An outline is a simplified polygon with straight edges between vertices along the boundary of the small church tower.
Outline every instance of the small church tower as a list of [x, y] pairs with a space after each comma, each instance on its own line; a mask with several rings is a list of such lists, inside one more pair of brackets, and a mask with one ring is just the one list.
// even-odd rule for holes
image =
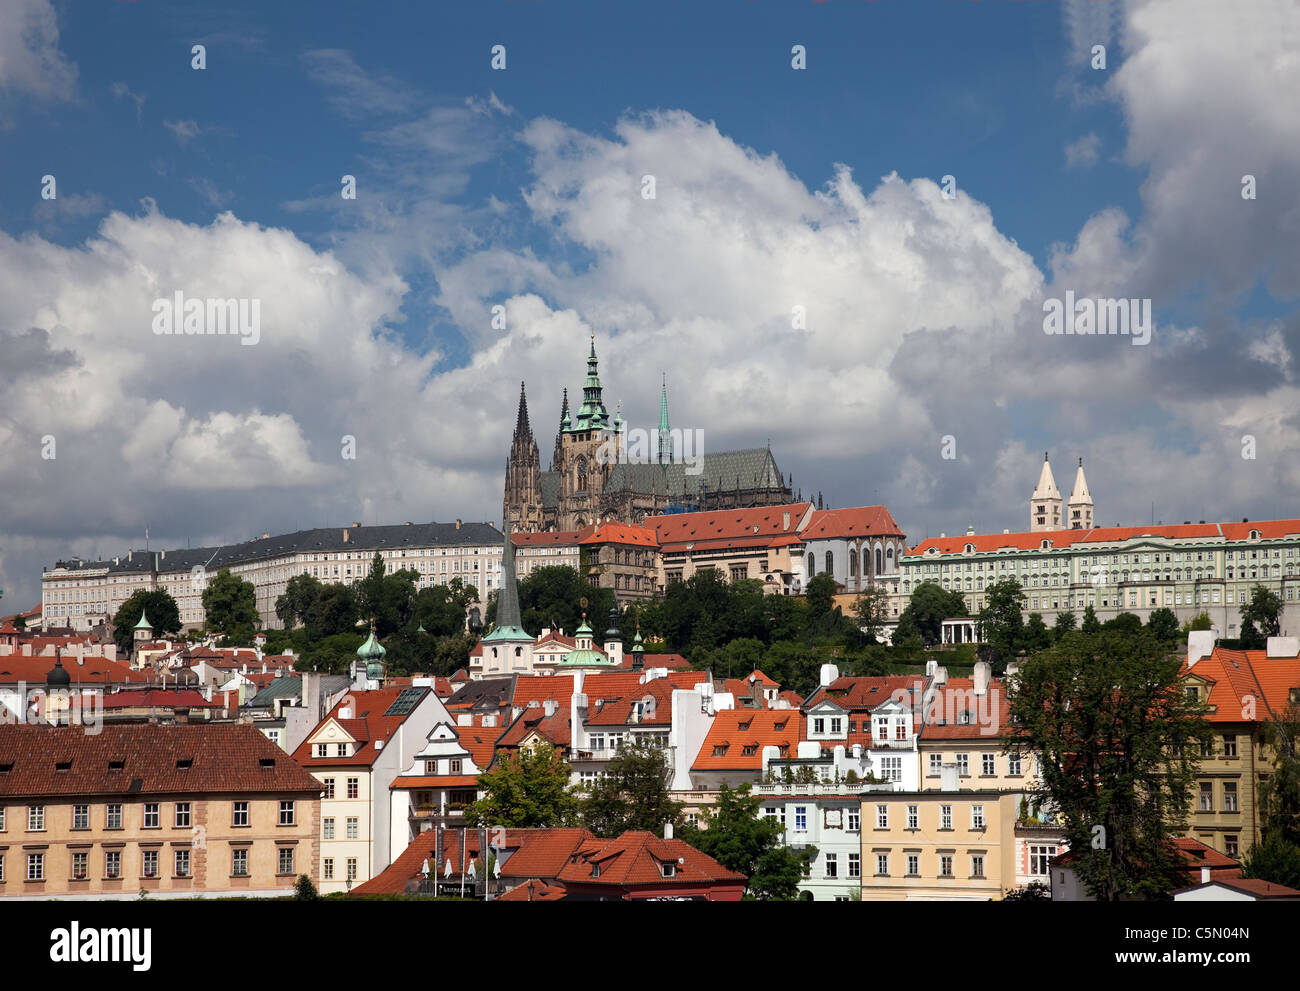
[[1069, 517], [1069, 529], [1092, 529], [1094, 525], [1094, 505], [1087, 485], [1082, 462], [1080, 457], [1072, 493], [1068, 501]]
[[1064, 525], [1062, 516], [1063, 500], [1052, 473], [1046, 451], [1044, 460], [1037, 486], [1031, 497], [1031, 521], [1030, 532], [1050, 531], [1063, 529]]

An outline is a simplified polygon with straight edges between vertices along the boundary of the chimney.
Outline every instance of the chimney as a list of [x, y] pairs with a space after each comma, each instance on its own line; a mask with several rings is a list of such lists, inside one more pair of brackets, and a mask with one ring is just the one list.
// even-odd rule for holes
[[991, 672], [991, 667], [989, 663], [985, 661], [978, 661], [974, 666], [973, 672], [974, 690], [975, 697], [982, 697], [987, 694]]
[[824, 664], [820, 666], [819, 677], [819, 682], [821, 687], [827, 687], [839, 678], [840, 674], [836, 665], [832, 664]]
[[1190, 670], [1199, 660], [1212, 654], [1217, 636], [1217, 630], [1213, 629], [1206, 631], [1190, 631], [1188, 635], [1188, 649], [1187, 662]]
[[349, 541], [350, 535], [348, 530], [344, 529], [342, 532], [342, 543], [348, 543]]
[[376, 739], [374, 742], [374, 748], [376, 752], [382, 751], [385, 742], [381, 739]]
[[1201, 884], [1207, 884], [1211, 882], [1211, 868], [1207, 867], [1201, 867]]
[[462, 520], [458, 518], [455, 522], [455, 526], [457, 530], [460, 530], [462, 525]]
[[558, 705], [556, 700], [552, 699], [546, 699], [543, 704], [543, 709], [546, 717], [551, 717], [556, 713]]
[[671, 840], [674, 838], [673, 831], [673, 824], [667, 821], [664, 825], [664, 834], [663, 838], [666, 840]]
[[1300, 653], [1300, 637], [1267, 637], [1266, 646], [1266, 658], [1296, 658]]
[[790, 512], [787, 510], [783, 512], [783, 525], [782, 527], [783, 531], [788, 531], [790, 527]]
[[948, 677], [948, 673], [946, 667], [942, 666], [936, 666], [935, 672], [933, 677], [935, 686], [941, 686], [947, 683]]

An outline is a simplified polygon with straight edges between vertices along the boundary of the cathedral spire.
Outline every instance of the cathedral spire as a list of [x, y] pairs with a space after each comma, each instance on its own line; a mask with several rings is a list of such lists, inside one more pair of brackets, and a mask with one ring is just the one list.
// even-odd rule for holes
[[1053, 477], [1046, 451], [1038, 483], [1031, 497], [1031, 532], [1047, 531], [1063, 529], [1065, 525], [1062, 519], [1063, 499]]
[[1070, 528], [1075, 529], [1089, 529], [1093, 528], [1094, 507], [1085, 476], [1083, 466], [1083, 459], [1079, 457], [1079, 462], [1071, 495], [1068, 501]]
[[598, 372], [598, 362], [595, 348], [593, 331], [591, 337], [590, 353], [587, 360], [588, 372], [584, 385], [582, 405], [579, 409], [573, 429], [582, 431], [605, 428], [609, 425], [609, 416], [602, 399], [602, 388]]
[[658, 456], [660, 465], [671, 462], [673, 454], [669, 424], [668, 405], [666, 390], [666, 373], [664, 373], [661, 389], [661, 406], [658, 430]]
[[521, 390], [515, 432], [516, 437], [531, 435], [531, 428], [529, 422], [525, 390], [525, 384], [521, 380]]

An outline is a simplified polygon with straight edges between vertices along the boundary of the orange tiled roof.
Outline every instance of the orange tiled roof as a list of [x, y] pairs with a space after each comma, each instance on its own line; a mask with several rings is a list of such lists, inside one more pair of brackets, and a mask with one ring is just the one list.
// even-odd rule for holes
[[1053, 549], [1080, 544], [1114, 543], [1142, 536], [1153, 536], [1180, 540], [1221, 537], [1233, 541], [1247, 540], [1250, 530], [1259, 530], [1262, 539], [1277, 539], [1300, 534], [1300, 519], [1240, 523], [1221, 523], [1117, 527], [1003, 534], [956, 535], [943, 538], [930, 538], [910, 549], [908, 555], [921, 554], [932, 547], [942, 553], [961, 553], [968, 543], [974, 545], [977, 552], [984, 553], [1004, 549], [1037, 550], [1045, 538]]
[[[1003, 679], [990, 679], [986, 696], [974, 697], [974, 680], [969, 678], [953, 678], [935, 692], [931, 703], [924, 715], [924, 724], [919, 735], [924, 740], [977, 740], [998, 741], [1002, 731], [1010, 726], [1009, 702]], [[962, 723], [959, 716], [963, 712], [969, 712], [969, 722]]]
[[[132, 670], [128, 664], [99, 657], [84, 657], [80, 664], [74, 656], [65, 655], [61, 658], [73, 684], [141, 684], [149, 681], [152, 672]], [[0, 655], [0, 683], [25, 681], [29, 684], [44, 685], [47, 672], [55, 665], [55, 656], [27, 656], [15, 654]]]
[[805, 717], [796, 709], [733, 709], [718, 711], [693, 766], [692, 770], [762, 770], [762, 748], [772, 745], [779, 747], [782, 757], [796, 757], [798, 741], [804, 738]]
[[[576, 862], [567, 863], [558, 873], [560, 882], [579, 882], [584, 885], [635, 886], [677, 884], [685, 886], [718, 881], [746, 883], [744, 876], [725, 868], [714, 859], [678, 839], [664, 840], [647, 831], [629, 831], [612, 840], [590, 839], [578, 848]], [[665, 879], [660, 865], [672, 864], [676, 870], [673, 877]], [[599, 866], [599, 876], [592, 877], [593, 864]]]
[[606, 521], [598, 524], [592, 524], [579, 531], [579, 544], [606, 544], [633, 545], [647, 547], [658, 547], [654, 529], [643, 526], [633, 526], [613, 521]]
[[[770, 544], [773, 538], [797, 536], [795, 529], [812, 504], [806, 502], [784, 505], [648, 517], [645, 524], [654, 528], [659, 545], [666, 553], [679, 552], [688, 542], [700, 546], [706, 541], [711, 546], [731, 542], [738, 546]], [[790, 520], [789, 529], [784, 526], [785, 515], [788, 511]]]
[[390, 785], [390, 790], [405, 790], [431, 788], [466, 787], [476, 787], [478, 778], [472, 775], [438, 775], [426, 776], [398, 775]]
[[568, 705], [572, 695], [574, 678], [572, 674], [559, 674], [555, 675], [516, 675], [513, 694], [510, 700], [512, 705], [526, 707], [531, 700], [541, 704], [548, 700], [553, 700], [560, 704]]
[[868, 535], [894, 536], [903, 537], [903, 533], [887, 508], [881, 505], [814, 511], [808, 525], [799, 534], [805, 540], [853, 537]]
[[543, 881], [536, 881], [531, 885], [527, 882], [522, 882], [502, 895], [498, 900], [502, 901], [541, 902], [551, 902], [561, 900], [565, 897], [566, 891], [563, 886]]
[[929, 679], [919, 675], [840, 677], [828, 686], [818, 688], [808, 699], [805, 708], [810, 708], [824, 699], [829, 699], [847, 710], [871, 710], [892, 698], [898, 700], [905, 706], [912, 706], [914, 694], [917, 705]]
[[[1181, 673], [1205, 679], [1210, 687], [1208, 701], [1214, 710], [1206, 718], [1212, 723], [1262, 722], [1288, 708], [1291, 689], [1300, 689], [1300, 664], [1295, 657], [1267, 657], [1266, 650], [1231, 650], [1216, 646], [1210, 655], [1201, 659], [1189, 669], [1185, 662]], [[1253, 721], [1246, 719], [1243, 714], [1243, 699], [1257, 699]]]
[[496, 742], [497, 751], [517, 748], [529, 735], [535, 732], [557, 749], [567, 749], [571, 743], [570, 707], [567, 703], [558, 707], [551, 716], [547, 716], [543, 707], [525, 708], [506, 730]]
[[[354, 752], [346, 757], [333, 756], [318, 758], [314, 756], [314, 748], [309, 740], [319, 726], [315, 727], [293, 754], [294, 759], [307, 768], [346, 765], [371, 765], [381, 752], [375, 748], [375, 741], [386, 743], [414, 709], [414, 705], [401, 715], [383, 715], [405, 689], [397, 688], [383, 688], [374, 690], [351, 692], [338, 702], [325, 718], [335, 720], [358, 744]], [[355, 715], [347, 719], [341, 718], [340, 713], [345, 708], [350, 708]]]
[[530, 533], [516, 532], [511, 533], [512, 541], [518, 546], [534, 546], [577, 545], [579, 535], [581, 531], [572, 530], [570, 531], [531, 532]]

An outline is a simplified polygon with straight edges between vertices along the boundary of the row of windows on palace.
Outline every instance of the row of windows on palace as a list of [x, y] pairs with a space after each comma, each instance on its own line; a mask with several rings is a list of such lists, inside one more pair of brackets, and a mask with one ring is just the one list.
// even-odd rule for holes
[[[886, 565], [892, 567], [894, 556], [894, 547], [890, 545], [885, 548], [883, 555], [880, 547], [874, 549], [875, 561], [874, 573], [880, 574], [886, 570]], [[858, 555], [855, 551], [847, 554], [849, 576], [853, 577], [858, 575]], [[863, 574], [870, 573], [871, 550], [864, 548], [861, 553], [861, 566]], [[834, 574], [834, 552], [827, 550], [824, 555], [825, 573]], [[815, 554], [810, 552], [807, 558], [807, 570], [810, 577], [817, 574]]]
[[[89, 878], [89, 851], [70, 850], [69, 855], [69, 877], [75, 881]], [[46, 880], [46, 853], [26, 853], [26, 881]], [[104, 880], [122, 879], [122, 850], [103, 850]], [[144, 848], [141, 852], [140, 878], [159, 878], [159, 851]], [[27, 805], [27, 832], [46, 832], [46, 807], [42, 805]], [[143, 803], [140, 829], [161, 829], [161, 803]], [[248, 877], [248, 851], [246, 847], [231, 847], [231, 877]], [[191, 874], [191, 849], [173, 849], [174, 878], [189, 878]], [[110, 803], [104, 806], [104, 829], [123, 830], [123, 804]], [[71, 807], [71, 829], [75, 831], [91, 829], [89, 804], [76, 804]], [[191, 829], [191, 802], [174, 803], [173, 828]], [[283, 876], [295, 874], [293, 847], [278, 847], [278, 874]], [[288, 799], [279, 803], [279, 826], [296, 826], [296, 804]], [[232, 827], [249, 827], [248, 801], [235, 801], [232, 810]], [[0, 833], [7, 830], [7, 808], [0, 806]], [[5, 882], [5, 856], [0, 852], [0, 884]]]
[[[1250, 593], [1245, 590], [1221, 592], [1218, 588], [1204, 590], [1180, 592], [1163, 591], [1163, 603], [1157, 589], [1148, 589], [1145, 602], [1139, 601], [1141, 596], [1137, 590], [1128, 590], [1127, 603], [1128, 608], [1147, 608], [1187, 606], [1203, 606], [1238, 603], [1243, 604], [1250, 601]], [[1087, 606], [1095, 608], [1100, 604], [1102, 608], [1124, 608], [1124, 597], [1123, 591], [1116, 591], [1113, 597], [1109, 594], [1070, 595], [1053, 598], [1032, 596], [1027, 596], [1026, 600], [1031, 611], [1054, 609], [1081, 609]], [[1286, 587], [1283, 599], [1296, 602], [1295, 585]], [[984, 599], [975, 599], [973, 605], [976, 612], [984, 607]], [[949, 591], [949, 583], [943, 582], [943, 588]], [[960, 587], [953, 587], [951, 591], [961, 591]]]
[[[1072, 584], [1086, 584], [1096, 586], [1138, 582], [1183, 582], [1215, 579], [1215, 569], [1213, 565], [1204, 568], [1173, 569], [1162, 572], [1149, 569], [1082, 573], [1077, 581], [1073, 581], [1068, 571], [1057, 572], [1050, 575], [1027, 575], [1021, 586], [1029, 588], [1046, 587], [1066, 587]], [[1236, 569], [1230, 566], [1226, 569], [1225, 580], [1232, 581], [1263, 580], [1283, 578], [1283, 570], [1281, 565], [1273, 565], [1271, 569], [1267, 566]], [[984, 591], [986, 579], [983, 575], [965, 577], [965, 591]], [[938, 583], [945, 589], [962, 590], [961, 577], [950, 577], [945, 570]], [[933, 578], [902, 582], [903, 593], [909, 593], [913, 587], [929, 582], [933, 583]], [[1296, 577], [1296, 564], [1286, 564], [1284, 577]], [[997, 579], [991, 574], [987, 580], [991, 586]]]
[[[140, 803], [141, 819], [138, 829], [162, 829], [161, 803]], [[72, 831], [91, 830], [90, 804], [72, 804], [70, 808], [70, 827]], [[104, 806], [104, 830], [124, 830], [124, 805], [120, 803], [109, 803]], [[27, 832], [46, 832], [46, 805], [29, 804], [27, 808]], [[192, 804], [188, 802], [175, 802], [173, 806], [172, 828], [191, 829]], [[296, 826], [296, 801], [282, 799], [279, 803], [278, 826]], [[249, 827], [249, 801], [234, 801], [232, 805], [232, 827]], [[0, 834], [7, 831], [7, 806], [0, 806]]]
[[[68, 857], [69, 879], [74, 880], [88, 880], [90, 867], [90, 851], [71, 850]], [[144, 879], [160, 878], [160, 850], [145, 849], [140, 851], [139, 878]], [[103, 850], [103, 880], [119, 880], [123, 878], [122, 850]], [[46, 852], [26, 853], [26, 881], [46, 881]], [[230, 877], [235, 878], [249, 877], [249, 860], [247, 847], [232, 847], [230, 851]], [[191, 879], [191, 849], [173, 849], [173, 877], [177, 879]], [[293, 847], [278, 847], [277, 876], [295, 876], [295, 852]], [[6, 882], [5, 854], [0, 852], [0, 884]], [[350, 877], [355, 878], [355, 858], [350, 858]]]

